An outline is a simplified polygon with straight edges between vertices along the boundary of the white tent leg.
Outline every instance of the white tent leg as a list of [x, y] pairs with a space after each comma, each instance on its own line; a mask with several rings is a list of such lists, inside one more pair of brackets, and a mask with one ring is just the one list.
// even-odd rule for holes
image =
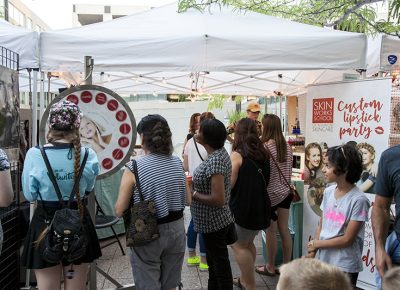
[[40, 75], [40, 101], [39, 99], [40, 105], [40, 109], [39, 120], [41, 121], [44, 112], [45, 106], [44, 94], [45, 90], [45, 76], [44, 72], [41, 72]]

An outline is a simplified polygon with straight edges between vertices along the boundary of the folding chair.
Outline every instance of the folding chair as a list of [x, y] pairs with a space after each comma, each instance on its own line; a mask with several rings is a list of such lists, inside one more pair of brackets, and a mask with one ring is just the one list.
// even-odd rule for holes
[[116, 234], [115, 230], [113, 226], [121, 219], [117, 217], [112, 215], [106, 215], [100, 206], [96, 198], [95, 199], [96, 205], [95, 226], [96, 229], [100, 229], [110, 227], [112, 231], [115, 238], [115, 240], [114, 240], [101, 246], [101, 249], [117, 242], [118, 243], [122, 253], [122, 255], [125, 255], [125, 253], [122, 245], [117, 234]]

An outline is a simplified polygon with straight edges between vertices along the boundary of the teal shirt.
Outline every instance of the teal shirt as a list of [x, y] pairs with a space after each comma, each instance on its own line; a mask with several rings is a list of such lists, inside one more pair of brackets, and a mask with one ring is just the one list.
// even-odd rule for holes
[[[47, 173], [47, 169], [40, 151], [39, 147], [32, 147], [27, 153], [22, 174], [22, 187], [25, 198], [30, 201], [40, 200], [39, 191], [44, 201], [58, 201], [54, 187]], [[69, 144], [51, 147], [44, 147], [64, 200], [68, 200], [74, 183], [74, 148]], [[81, 196], [84, 196], [85, 192], [89, 192], [93, 189], [96, 178], [100, 171], [99, 163], [95, 152], [89, 148], [89, 153], [80, 182], [80, 190]], [[81, 149], [81, 164], [84, 157], [85, 149], [83, 146]]]

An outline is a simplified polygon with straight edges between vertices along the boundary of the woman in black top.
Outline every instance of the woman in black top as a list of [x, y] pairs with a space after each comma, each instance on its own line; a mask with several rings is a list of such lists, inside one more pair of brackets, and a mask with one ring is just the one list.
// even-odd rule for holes
[[256, 123], [252, 120], [248, 118], [244, 118], [237, 123], [231, 157], [232, 167], [231, 183], [232, 189], [230, 203], [230, 208], [235, 218], [235, 225], [238, 237], [236, 243], [232, 245], [237, 263], [241, 271], [241, 277], [234, 279], [234, 284], [240, 287], [242, 284], [245, 289], [256, 289], [254, 273], [254, 267], [256, 255], [256, 249], [253, 241], [259, 230], [267, 228], [270, 223], [270, 201], [266, 190], [269, 180], [269, 156], [261, 141], [258, 137]]

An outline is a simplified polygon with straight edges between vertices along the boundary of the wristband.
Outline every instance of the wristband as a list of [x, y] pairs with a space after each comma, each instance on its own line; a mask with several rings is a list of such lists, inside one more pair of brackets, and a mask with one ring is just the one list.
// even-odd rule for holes
[[193, 198], [194, 200], [197, 193], [197, 191], [194, 191], [192, 196], [192, 200]]

